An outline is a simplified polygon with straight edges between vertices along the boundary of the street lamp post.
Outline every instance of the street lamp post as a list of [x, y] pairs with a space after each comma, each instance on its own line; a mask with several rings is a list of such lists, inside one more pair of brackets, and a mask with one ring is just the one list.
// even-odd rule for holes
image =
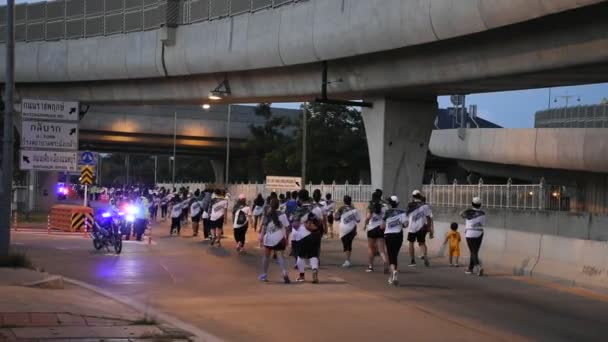
[[3, 155], [2, 164], [2, 181], [0, 186], [3, 191], [0, 201], [0, 256], [8, 255], [10, 244], [10, 233], [12, 198], [13, 152], [13, 127], [14, 93], [15, 49], [14, 21], [15, 7], [15, 0], [7, 0], [6, 11], [6, 39], [5, 80], [4, 84], [5, 90], [5, 97], [4, 102], [5, 106], [4, 121]]
[[[209, 92], [208, 98], [211, 100], [216, 101], [224, 99], [224, 98], [232, 95], [230, 85], [227, 79], [224, 79], [216, 88]], [[226, 153], [225, 170], [225, 174], [224, 185], [227, 185], [229, 180], [229, 169], [230, 147], [230, 136], [231, 114], [232, 109], [231, 104], [228, 104], [227, 123], [227, 140]]]
[[301, 171], [302, 183], [301, 185], [302, 189], [305, 189], [306, 179], [307, 157], [307, 104], [308, 103], [304, 102], [302, 108], [302, 133], [303, 137], [302, 138], [302, 160], [301, 165], [302, 169]]

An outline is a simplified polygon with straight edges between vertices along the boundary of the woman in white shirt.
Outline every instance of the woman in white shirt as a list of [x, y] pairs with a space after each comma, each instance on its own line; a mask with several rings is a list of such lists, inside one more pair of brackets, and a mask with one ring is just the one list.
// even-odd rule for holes
[[222, 190], [216, 189], [214, 194], [215, 198], [213, 198], [211, 203], [209, 216], [210, 220], [210, 227], [213, 233], [213, 237], [211, 241], [211, 247], [217, 242], [218, 247], [221, 247], [222, 229], [225, 218], [228, 205], [228, 201], [222, 196]]
[[352, 199], [349, 195], [343, 197], [344, 206], [340, 207], [335, 214], [335, 219], [339, 221], [339, 232], [343, 247], [343, 251], [345, 255], [345, 263], [341, 266], [348, 269], [351, 265], [352, 243], [357, 234], [357, 225], [361, 220], [361, 215], [357, 209], [352, 206]]
[[247, 206], [246, 199], [244, 194], [240, 194], [238, 200], [233, 209], [233, 217], [234, 219], [233, 226], [235, 242], [237, 243], [236, 250], [240, 253], [244, 251], [245, 241], [249, 223], [249, 218], [251, 214], [251, 210], [249, 206]]
[[385, 274], [389, 273], [385, 246], [384, 233], [381, 228], [382, 221], [386, 210], [386, 207], [382, 201], [380, 193], [377, 191], [372, 194], [372, 200], [369, 205], [366, 220], [366, 229], [368, 240], [369, 263], [366, 272], [373, 272], [373, 267], [376, 251], [380, 254], [384, 264], [384, 270]]
[[260, 236], [260, 241], [264, 247], [264, 253], [262, 259], [262, 274], [258, 277], [261, 281], [266, 282], [268, 278], [268, 271], [270, 260], [270, 256], [272, 252], [276, 252], [277, 260], [281, 268], [284, 281], [286, 284], [290, 284], [284, 253], [287, 243], [287, 235], [286, 230], [289, 225], [289, 221], [286, 215], [278, 210], [280, 204], [277, 198], [273, 198], [270, 203], [270, 209], [265, 215], [261, 229]]
[[388, 202], [390, 207], [385, 213], [381, 227], [384, 232], [391, 272], [388, 282], [391, 285], [398, 286], [398, 256], [404, 240], [403, 229], [408, 221], [406, 211], [398, 208], [399, 201], [397, 196], [391, 196]]
[[475, 197], [472, 201], [472, 207], [460, 213], [461, 217], [465, 219], [465, 233], [466, 241], [470, 251], [470, 263], [468, 268], [465, 273], [468, 274], [473, 274], [476, 268], [478, 276], [483, 276], [484, 272], [479, 256], [479, 252], [482, 244], [484, 233], [484, 229], [486, 218], [485, 212], [481, 210], [482, 203], [480, 197]]
[[253, 212], [254, 223], [253, 224], [254, 232], [256, 232], [258, 227], [258, 221], [262, 222], [261, 218], [264, 212], [265, 201], [264, 200], [262, 196], [262, 194], [258, 194], [255, 200], [254, 199]]

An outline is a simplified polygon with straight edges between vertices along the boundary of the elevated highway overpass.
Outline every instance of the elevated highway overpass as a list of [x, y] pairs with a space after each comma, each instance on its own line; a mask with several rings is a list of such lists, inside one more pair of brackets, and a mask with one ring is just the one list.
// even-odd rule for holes
[[[29, 39], [26, 30], [25, 41], [17, 43], [17, 94], [21, 97], [76, 99], [89, 104], [201, 104], [207, 101], [207, 94], [225, 79], [230, 83], [231, 95], [224, 102], [270, 102], [311, 100], [321, 95], [323, 70], [328, 73], [327, 93], [330, 98], [361, 98], [373, 103], [374, 107], [363, 111], [370, 147], [373, 185], [403, 196], [420, 184], [436, 107], [436, 95], [494, 91], [608, 81], [608, 0], [415, 0], [393, 0], [215, 1], [151, 1], [141, 4], [144, 21], [152, 3], [161, 19], [154, 25], [131, 27], [131, 8], [104, 10], [93, 16], [106, 21], [123, 16], [123, 25], [111, 32], [88, 34], [87, 6], [58, 18], [38, 18], [35, 24], [65, 21], [65, 36]], [[83, 30], [68, 36], [68, 23], [82, 22]], [[0, 58], [4, 58], [4, 47], [0, 45]], [[30, 26], [26, 8], [26, 29]]]

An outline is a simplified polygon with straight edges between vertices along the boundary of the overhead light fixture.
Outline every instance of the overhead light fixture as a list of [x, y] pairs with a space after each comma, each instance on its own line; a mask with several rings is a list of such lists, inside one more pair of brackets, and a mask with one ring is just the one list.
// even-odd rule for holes
[[201, 107], [202, 109], [207, 110], [211, 108], [212, 107], [208, 104], [203, 104]]
[[227, 79], [224, 79], [218, 86], [209, 93], [208, 98], [211, 100], [216, 101], [224, 99], [226, 97], [231, 95], [231, 91], [229, 83]]

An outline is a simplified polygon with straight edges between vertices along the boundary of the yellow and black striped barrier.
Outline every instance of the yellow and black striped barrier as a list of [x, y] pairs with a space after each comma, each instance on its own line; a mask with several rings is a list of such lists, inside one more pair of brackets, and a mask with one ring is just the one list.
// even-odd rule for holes
[[71, 231], [76, 231], [85, 232], [90, 231], [93, 224], [93, 214], [80, 212], [72, 213], [71, 224]]

